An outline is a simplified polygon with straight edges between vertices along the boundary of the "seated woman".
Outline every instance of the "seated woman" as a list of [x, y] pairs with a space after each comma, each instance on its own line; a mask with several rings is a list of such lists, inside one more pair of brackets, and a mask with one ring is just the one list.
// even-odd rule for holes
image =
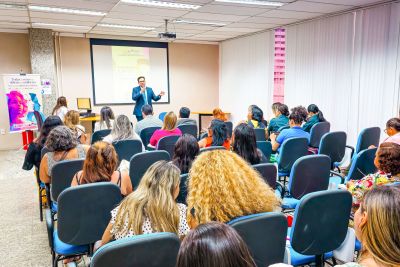
[[389, 137], [385, 139], [384, 143], [385, 142], [390, 142], [395, 143], [400, 145], [400, 118], [392, 118], [387, 121], [386, 126], [385, 132]]
[[209, 222], [198, 226], [190, 232], [182, 242], [178, 255], [176, 267], [256, 267], [255, 262], [251, 256], [246, 244], [237, 232], [231, 226], [218, 222]]
[[150, 140], [150, 145], [154, 147], [156, 147], [158, 143], [158, 142], [161, 138], [166, 136], [177, 135], [181, 136], [182, 134], [181, 130], [177, 127], [177, 117], [173, 111], [169, 112], [165, 115], [163, 125], [161, 129], [155, 131], [151, 137]]
[[82, 170], [75, 174], [72, 181], [71, 186], [100, 182], [111, 182], [118, 185], [120, 187], [122, 196], [126, 196], [132, 192], [132, 184], [128, 172], [117, 170], [118, 164], [118, 160], [116, 152], [112, 145], [102, 141], [99, 141], [94, 144], [88, 149]]
[[219, 108], [215, 108], [213, 111], [213, 118], [216, 119], [226, 122], [224, 121], [227, 121], [227, 117], [225, 113]]
[[194, 136], [187, 134], [183, 134], [178, 140], [175, 145], [174, 151], [174, 155], [172, 161], [180, 170], [182, 175], [188, 173], [195, 158], [199, 153], [199, 146], [197, 140]]
[[263, 121], [263, 111], [256, 105], [251, 105], [250, 107], [249, 105], [247, 119], [248, 119], [247, 123], [254, 128], [258, 128], [265, 129], [266, 127], [266, 126]]
[[112, 129], [115, 117], [114, 118], [114, 114], [111, 108], [107, 106], [105, 106], [101, 108], [100, 115], [100, 121], [95, 123], [95, 126], [94, 131], [104, 130], [105, 129]]
[[[132, 124], [128, 117], [125, 115], [119, 115], [115, 121], [114, 121], [112, 130], [110, 134], [103, 138], [103, 141], [108, 143], [111, 144], [114, 142], [124, 140], [139, 140], [142, 142], [139, 136], [134, 132]], [[142, 143], [142, 149], [144, 152], [144, 147]]]
[[258, 213], [274, 211], [280, 208], [280, 201], [270, 186], [266, 184], [264, 180], [256, 170], [251, 167], [248, 163], [235, 153], [221, 149], [201, 153], [195, 160], [189, 173], [187, 202], [189, 211], [188, 216], [188, 220], [192, 228], [199, 224], [212, 221], [227, 222], [237, 217]]
[[304, 137], [308, 139], [309, 139], [310, 135], [308, 132], [304, 131], [301, 127], [302, 122], [305, 121], [305, 120], [307, 116], [307, 112], [305, 108], [301, 106], [297, 106], [299, 107], [296, 107], [291, 110], [291, 114], [289, 116], [289, 121], [290, 129], [286, 129], [281, 132], [280, 132], [278, 136], [274, 133], [270, 136], [273, 151], [280, 151], [280, 147], [283, 143], [286, 140], [290, 138], [300, 137]]
[[62, 120], [60, 121], [64, 121], [64, 118], [67, 112], [68, 112], [67, 101], [65, 97], [63, 96], [62, 96], [57, 99], [56, 106], [53, 108], [52, 115], [57, 116]]
[[286, 126], [289, 124], [289, 118], [288, 120], [289, 112], [287, 105], [283, 104], [279, 102], [273, 103], [272, 110], [274, 116], [275, 117], [271, 119], [267, 129], [268, 131], [268, 135], [271, 135], [271, 133], [277, 133], [281, 127]]
[[85, 128], [81, 125], [79, 123], [79, 112], [74, 110], [69, 110], [66, 114], [64, 118], [64, 124], [69, 128], [70, 128], [75, 135], [77, 139], [81, 144], [85, 144], [87, 139]]
[[26, 170], [30, 170], [34, 165], [39, 171], [41, 159], [41, 151], [51, 130], [58, 126], [63, 125], [63, 123], [59, 117], [60, 116], [48, 116], [45, 120], [40, 131], [39, 137], [37, 138], [30, 144], [26, 153], [22, 169]]
[[86, 153], [89, 147], [86, 145], [82, 145], [78, 143], [74, 134], [68, 127], [64, 126], [56, 126], [50, 133], [45, 143], [45, 147], [51, 152], [46, 153], [41, 161], [40, 168], [40, 180], [44, 183], [51, 183], [52, 169], [56, 163], [63, 160], [78, 159], [83, 159], [86, 157]]
[[400, 145], [394, 143], [388, 142], [380, 144], [375, 156], [374, 163], [378, 170], [378, 172], [374, 174], [370, 174], [359, 180], [351, 180], [346, 183], [347, 188], [353, 196], [353, 205], [356, 206], [361, 202], [364, 195], [367, 191], [374, 187], [390, 183], [395, 183], [400, 182]]
[[111, 220], [103, 235], [101, 245], [108, 243], [113, 239], [119, 239], [136, 235], [153, 233], [158, 232], [168, 232], [175, 233], [181, 237], [185, 236], [189, 231], [189, 227], [186, 220], [186, 214], [187, 210], [186, 205], [174, 202], [179, 194], [180, 175], [180, 171], [174, 164], [164, 161], [159, 161], [150, 166], [150, 167], [143, 176], [137, 189], [126, 197], [117, 208], [111, 211]]
[[303, 130], [307, 132], [310, 132], [313, 125], [319, 122], [325, 122], [326, 120], [323, 115], [323, 114], [315, 104], [310, 104], [307, 109], [308, 113], [308, 117], [306, 122], [302, 127]]
[[362, 248], [357, 263], [349, 263], [337, 266], [358, 267], [364, 266], [373, 267], [389, 267], [400, 266], [400, 191], [400, 187], [396, 186], [382, 186], [374, 188], [366, 194], [354, 216], [354, 227], [357, 238], [362, 244]]
[[208, 136], [202, 139], [198, 142], [200, 148], [203, 148], [213, 146], [223, 146], [228, 150], [230, 150], [230, 141], [228, 137], [228, 130], [226, 125], [224, 121], [217, 119], [215, 119], [211, 121], [211, 125], [208, 129]]
[[263, 153], [257, 148], [256, 138], [254, 130], [251, 126], [245, 123], [241, 123], [235, 127], [233, 135], [233, 139], [232, 150], [244, 159], [251, 165], [262, 163], [266, 163], [269, 161], [265, 157]]

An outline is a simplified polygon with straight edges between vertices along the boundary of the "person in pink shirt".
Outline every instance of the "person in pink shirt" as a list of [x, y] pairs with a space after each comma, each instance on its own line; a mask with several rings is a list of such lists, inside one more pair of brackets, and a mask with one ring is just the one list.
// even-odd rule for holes
[[384, 140], [384, 142], [390, 142], [395, 143], [400, 145], [400, 118], [392, 118], [387, 121], [386, 126], [385, 132], [389, 137]]
[[177, 117], [174, 112], [171, 111], [166, 114], [164, 118], [163, 127], [160, 129], [155, 131], [150, 139], [150, 145], [154, 147], [156, 147], [158, 143], [159, 140], [163, 137], [172, 135], [176, 135], [181, 136], [182, 134], [181, 130], [177, 127]]

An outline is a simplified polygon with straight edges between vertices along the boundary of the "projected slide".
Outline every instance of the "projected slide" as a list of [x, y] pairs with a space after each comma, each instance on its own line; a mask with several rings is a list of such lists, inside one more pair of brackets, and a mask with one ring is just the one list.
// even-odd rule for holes
[[159, 101], [154, 103], [169, 103], [168, 59], [167, 43], [142, 42], [96, 39], [91, 39], [92, 72], [94, 101], [95, 105], [114, 104], [132, 104], [132, 88], [138, 86], [137, 77], [142, 76], [146, 76], [146, 85], [153, 88], [153, 90], [156, 95], [164, 90], [165, 94]]

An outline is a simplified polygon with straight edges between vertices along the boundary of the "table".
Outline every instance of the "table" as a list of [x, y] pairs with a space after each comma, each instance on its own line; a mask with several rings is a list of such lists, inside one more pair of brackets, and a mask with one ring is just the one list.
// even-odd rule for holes
[[95, 127], [95, 123], [98, 121], [100, 121], [100, 116], [99, 114], [95, 114], [97, 115], [93, 117], [80, 117], [80, 122], [91, 122], [91, 124], [92, 128], [90, 132], [93, 133]]
[[[202, 127], [202, 117], [207, 116], [213, 116], [213, 112], [208, 112], [198, 111], [194, 111], [190, 113], [194, 114], [198, 114], [199, 118], [199, 134], [201, 133]], [[223, 112], [227, 115], [230, 115], [230, 113], [228, 112]]]

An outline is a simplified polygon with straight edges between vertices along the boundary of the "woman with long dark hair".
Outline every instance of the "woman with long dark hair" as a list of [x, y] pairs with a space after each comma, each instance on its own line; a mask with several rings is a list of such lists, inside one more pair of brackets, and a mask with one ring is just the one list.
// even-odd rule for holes
[[111, 108], [107, 106], [105, 106], [101, 108], [100, 115], [100, 121], [95, 123], [95, 127], [94, 131], [102, 130], [107, 129], [112, 129], [114, 120], [115, 118], [114, 114]]
[[213, 119], [209, 128], [208, 129], [208, 136], [204, 138], [198, 142], [200, 148], [203, 148], [213, 146], [223, 146], [228, 150], [230, 150], [230, 141], [228, 137], [228, 130], [226, 125], [224, 121], [217, 119]]
[[64, 121], [64, 117], [68, 111], [67, 102], [66, 98], [63, 96], [62, 96], [57, 99], [56, 106], [53, 108], [52, 115], [59, 116], [62, 121]]
[[256, 136], [253, 128], [245, 123], [241, 123], [235, 127], [233, 135], [233, 143], [232, 147], [234, 152], [236, 153], [252, 165], [257, 164], [264, 162], [267, 162], [267, 160], [264, 156], [261, 151], [257, 149]]
[[309, 133], [313, 125], [319, 122], [325, 122], [326, 120], [323, 115], [322, 111], [320, 111], [317, 105], [313, 104], [312, 104], [307, 107], [308, 115], [308, 117], [305, 124], [302, 127], [303, 130]]
[[182, 175], [183, 174], [188, 173], [192, 163], [197, 155], [199, 154], [199, 146], [195, 137], [191, 135], [187, 134], [185, 134], [179, 138], [175, 145], [174, 151], [174, 155], [172, 161], [180, 170]]

